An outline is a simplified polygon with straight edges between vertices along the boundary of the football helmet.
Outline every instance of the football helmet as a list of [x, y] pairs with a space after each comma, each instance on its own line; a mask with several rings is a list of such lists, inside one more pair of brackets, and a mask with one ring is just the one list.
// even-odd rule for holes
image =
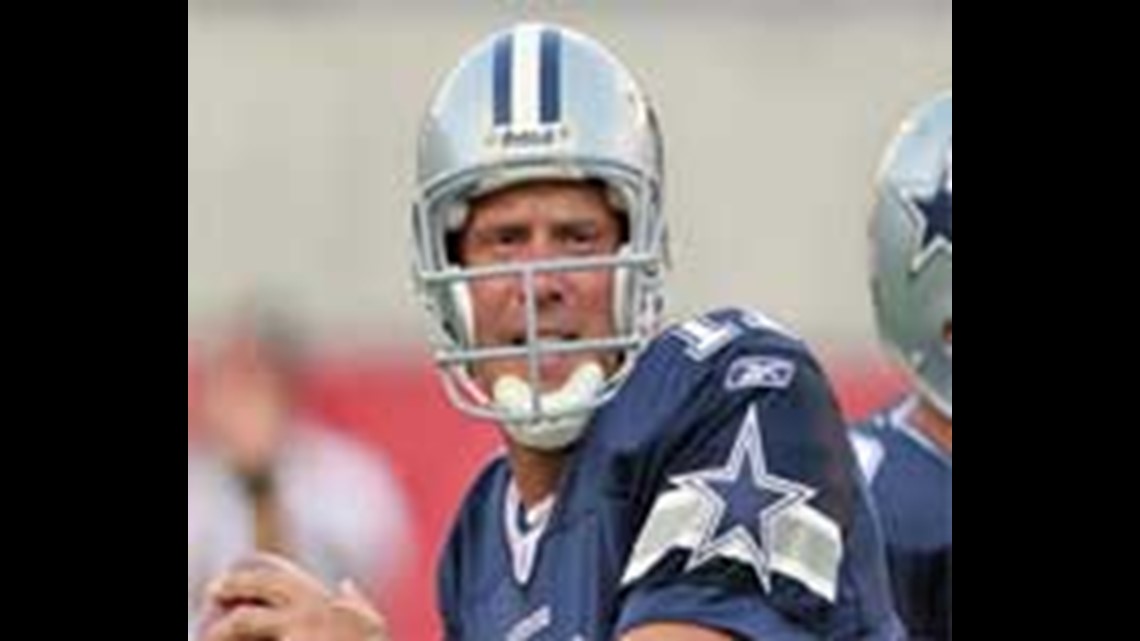
[[[663, 215], [663, 147], [656, 117], [645, 94], [627, 69], [603, 47], [580, 33], [558, 26], [527, 23], [494, 34], [468, 52], [438, 88], [430, 105], [420, 133], [414, 227], [415, 281], [431, 321], [434, 355], [451, 401], [467, 414], [501, 423], [520, 443], [542, 449], [562, 448], [579, 438], [591, 412], [612, 397], [656, 328], [663, 305], [663, 278], [667, 265], [667, 232]], [[454, 235], [464, 227], [470, 200], [500, 189], [535, 180], [597, 181], [605, 185], [610, 202], [626, 216], [627, 237], [615, 255], [513, 262], [475, 269], [459, 264], [453, 250]], [[601, 339], [553, 341], [539, 339], [534, 278], [547, 272], [610, 269], [615, 272], [614, 336]], [[526, 294], [527, 340], [520, 346], [486, 348], [475, 344], [470, 285], [479, 278], [519, 278]], [[558, 392], [540, 395], [539, 364], [544, 355], [580, 351], [620, 351], [622, 366], [608, 377], [595, 368], [578, 372]], [[488, 394], [473, 382], [470, 366], [486, 359], [527, 359], [530, 374], [525, 386]]]
[[871, 226], [872, 250], [872, 294], [878, 328], [886, 346], [895, 354], [922, 395], [947, 417], [952, 419], [952, 273], [953, 239], [952, 199], [953, 183], [952, 148], [952, 93], [945, 93], [922, 105], [906, 119], [887, 151], [876, 181], [876, 199]]

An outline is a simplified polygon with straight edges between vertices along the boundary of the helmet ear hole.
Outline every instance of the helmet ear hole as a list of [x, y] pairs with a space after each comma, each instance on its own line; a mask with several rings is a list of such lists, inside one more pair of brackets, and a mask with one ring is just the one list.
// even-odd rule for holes
[[446, 259], [450, 265], [461, 265], [461, 254], [463, 235], [462, 231], [446, 231], [444, 240], [445, 244]]

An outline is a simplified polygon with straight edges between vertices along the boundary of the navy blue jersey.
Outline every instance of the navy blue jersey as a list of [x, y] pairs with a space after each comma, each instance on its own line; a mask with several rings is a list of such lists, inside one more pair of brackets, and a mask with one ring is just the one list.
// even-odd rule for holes
[[608, 641], [649, 622], [685, 622], [726, 632], [737, 639], [775, 641], [807, 639], [884, 640], [902, 638], [891, 607], [880, 538], [837, 406], [823, 373], [802, 344], [757, 315], [729, 309], [674, 328], [657, 339], [644, 351], [618, 396], [596, 412], [583, 440], [576, 446], [553, 505], [527, 514], [520, 504], [505, 459], [494, 461], [475, 483], [463, 505], [441, 561], [438, 589], [449, 641]]
[[881, 519], [896, 607], [913, 641], [942, 641], [952, 639], [952, 556], [953, 504], [952, 459], [904, 420], [916, 401], [912, 399], [878, 415], [854, 431], [855, 444]]

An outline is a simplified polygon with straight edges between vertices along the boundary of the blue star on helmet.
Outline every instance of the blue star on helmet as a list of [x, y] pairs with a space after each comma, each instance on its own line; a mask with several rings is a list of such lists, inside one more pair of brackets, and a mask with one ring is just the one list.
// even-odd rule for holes
[[757, 412], [754, 405], [749, 411], [728, 459], [722, 467], [695, 472], [672, 479], [678, 486], [693, 490], [708, 509], [710, 516], [705, 522], [699, 540], [690, 557], [687, 571], [693, 570], [718, 557], [746, 560], [765, 590], [770, 592], [775, 531], [781, 519], [791, 511], [812, 499], [817, 492], [805, 485], [771, 474], [768, 469]]
[[943, 175], [935, 192], [926, 196], [907, 195], [905, 199], [909, 209], [917, 222], [921, 235], [919, 247], [911, 266], [912, 271], [916, 273], [922, 270], [929, 261], [940, 251], [952, 254], [953, 238], [952, 195], [953, 190], [952, 151], [948, 151]]

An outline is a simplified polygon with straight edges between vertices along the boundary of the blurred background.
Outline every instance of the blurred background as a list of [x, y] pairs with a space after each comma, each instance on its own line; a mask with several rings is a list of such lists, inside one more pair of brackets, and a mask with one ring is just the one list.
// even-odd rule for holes
[[[727, 304], [758, 308], [795, 328], [817, 348], [836, 381], [847, 413], [857, 416], [894, 392], [898, 381], [877, 349], [866, 281], [866, 232], [874, 170], [894, 127], [912, 106], [952, 83], [952, 5], [950, 0], [665, 0], [510, 2], [422, 0], [188, 0], [188, 454], [211, 451], [210, 372], [222, 359], [235, 336], [261, 341], [264, 333], [234, 320], [249, 317], [249, 300], [269, 301], [303, 339], [303, 358], [289, 362], [286, 409], [359, 448], [379, 471], [355, 477], [375, 486], [359, 493], [330, 489], [323, 501], [358, 506], [369, 497], [387, 524], [370, 526], [394, 553], [372, 554], [373, 591], [390, 611], [398, 639], [437, 639], [432, 582], [435, 555], [464, 487], [498, 442], [493, 430], [467, 424], [445, 401], [424, 349], [424, 329], [410, 283], [409, 212], [418, 121], [432, 90], [466, 49], [491, 31], [521, 19], [557, 21], [584, 31], [610, 47], [639, 77], [661, 114], [668, 156], [667, 214], [672, 224], [675, 269], [670, 280], [670, 311], [676, 317]], [[189, 575], [196, 550], [214, 539], [195, 530], [195, 520], [211, 520], [188, 507]], [[251, 522], [270, 521], [275, 508], [251, 500]], [[234, 496], [258, 496], [265, 483], [244, 482]], [[348, 545], [331, 527], [320, 551]], [[188, 455], [188, 503], [194, 503], [194, 467]], [[294, 497], [282, 500], [284, 512], [305, 513]]]

